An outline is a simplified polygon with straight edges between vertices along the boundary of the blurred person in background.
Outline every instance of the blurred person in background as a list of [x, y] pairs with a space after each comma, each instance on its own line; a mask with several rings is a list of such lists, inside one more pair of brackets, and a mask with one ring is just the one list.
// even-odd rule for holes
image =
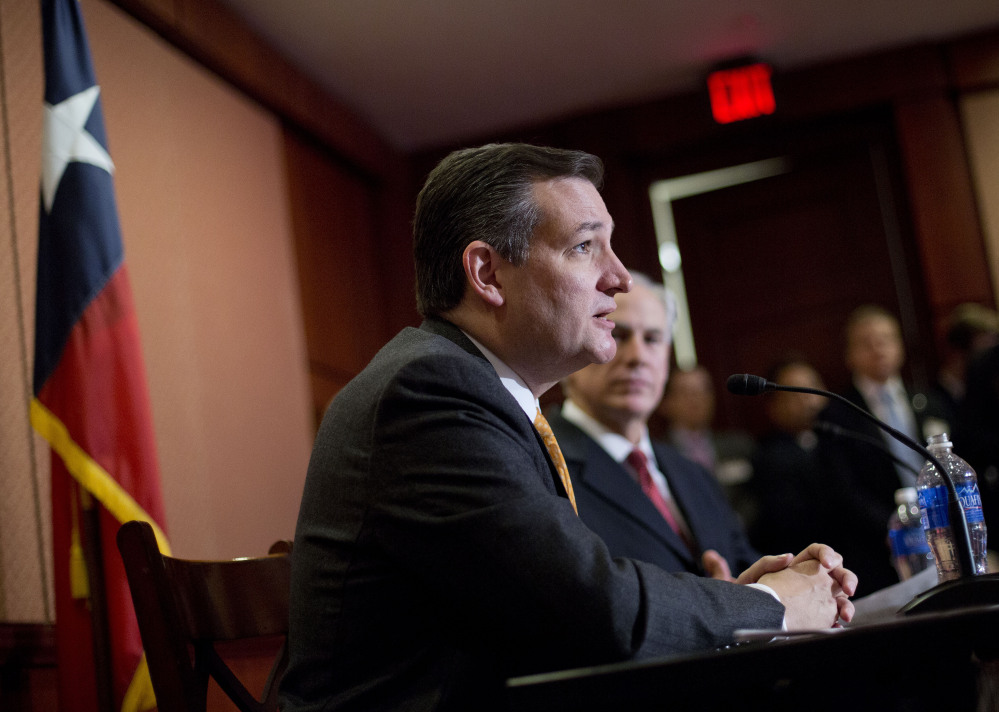
[[[999, 343], [999, 313], [976, 303], [964, 303], [955, 308], [949, 317], [945, 340], [945, 350], [944, 357], [935, 382], [929, 390], [926, 417], [939, 420], [938, 430], [955, 435], [958, 425], [958, 417], [967, 389], [968, 365], [982, 352]], [[957, 438], [954, 445], [959, 446]]]
[[[750, 540], [756, 548], [764, 550], [773, 545], [793, 548], [801, 541], [831, 541], [838, 551], [849, 551], [852, 564], [864, 570], [880, 571], [886, 557], [883, 540], [886, 534], [887, 518], [882, 522], [864, 493], [855, 488], [842, 450], [846, 436], [832, 431], [836, 427], [819, 419], [828, 402], [823, 396], [786, 392], [773, 392], [765, 395], [770, 428], [759, 440], [753, 459], [752, 492], [759, 512], [749, 532]], [[781, 359], [768, 370], [766, 379], [782, 385], [826, 390], [823, 378], [806, 358], [792, 353]], [[879, 440], [873, 439], [866, 446], [878, 449], [882, 447]], [[865, 592], [875, 590], [862, 580]]]
[[705, 366], [700, 365], [688, 370], [675, 370], [669, 377], [658, 412], [667, 422], [666, 440], [687, 458], [699, 463], [712, 473], [723, 487], [730, 502], [747, 525], [755, 515], [746, 491], [752, 475], [751, 456], [756, 443], [748, 433], [735, 430], [719, 430], [714, 428], [716, 397], [712, 376]]
[[956, 453], [965, 459], [975, 470], [978, 477], [984, 515], [989, 535], [988, 544], [999, 542], [999, 344], [986, 349], [973, 358], [968, 366], [966, 396], [959, 409], [954, 441]]
[[[895, 507], [894, 492], [901, 487], [914, 486], [917, 474], [923, 463], [923, 457], [879, 429], [872, 422], [840, 402], [831, 400], [821, 418], [858, 437], [843, 437], [837, 444], [836, 452], [845, 460], [843, 471], [850, 477], [851, 507], [840, 515], [865, 540], [867, 556], [862, 574], [864, 594], [898, 581], [897, 574], [891, 566], [886, 536], [888, 518]], [[927, 435], [938, 432], [933, 423], [924, 424], [924, 411], [913, 406], [914, 402], [925, 406], [927, 396], [915, 392], [903, 382], [901, 370], [905, 361], [905, 351], [898, 319], [882, 307], [875, 305], [863, 305], [851, 312], [844, 327], [845, 362], [851, 374], [851, 383], [840, 395], [921, 444], [925, 444]], [[928, 425], [931, 432], [924, 432], [924, 425]]]

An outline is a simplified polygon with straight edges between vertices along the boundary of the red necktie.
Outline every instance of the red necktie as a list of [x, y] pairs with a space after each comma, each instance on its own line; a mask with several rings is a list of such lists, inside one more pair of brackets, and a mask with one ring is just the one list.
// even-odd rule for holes
[[674, 531], [684, 542], [693, 554], [694, 547], [686, 534], [679, 524], [676, 518], [653, 480], [649, 470], [646, 456], [642, 451], [636, 448], [627, 456], [626, 461], [638, 473], [639, 483], [643, 492], [653, 504]]

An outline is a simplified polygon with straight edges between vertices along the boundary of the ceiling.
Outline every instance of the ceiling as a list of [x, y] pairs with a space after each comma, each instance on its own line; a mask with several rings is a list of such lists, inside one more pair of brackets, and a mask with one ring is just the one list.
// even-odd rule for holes
[[772, 63], [777, 73], [827, 60], [903, 45], [942, 40], [999, 26], [999, 2], [989, 0], [496, 0], [222, 0], [296, 65], [367, 122], [397, 149], [412, 151], [551, 120], [579, 112], [655, 98], [696, 87], [715, 62], [749, 54]]

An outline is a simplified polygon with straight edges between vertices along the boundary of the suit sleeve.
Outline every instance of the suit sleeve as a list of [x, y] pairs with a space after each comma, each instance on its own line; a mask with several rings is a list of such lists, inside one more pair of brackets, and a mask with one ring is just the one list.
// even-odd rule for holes
[[772, 597], [757, 590], [683, 574], [670, 574], [643, 562], [612, 558], [601, 540], [581, 523], [567, 500], [556, 495], [545, 455], [529, 421], [489, 371], [469, 369], [458, 359], [452, 364], [436, 358], [433, 363], [412, 362], [381, 392], [372, 434], [370, 473], [378, 495], [372, 498], [370, 536], [395, 562], [432, 592], [445, 624], [470, 639], [499, 641], [498, 652], [528, 669], [553, 669], [625, 659], [676, 654], [727, 644], [738, 627], [780, 627], [784, 608]]

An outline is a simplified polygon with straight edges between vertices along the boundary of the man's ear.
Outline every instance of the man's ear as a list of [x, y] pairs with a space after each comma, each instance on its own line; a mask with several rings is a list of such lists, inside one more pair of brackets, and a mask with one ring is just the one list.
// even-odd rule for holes
[[497, 277], [497, 271], [501, 264], [505, 261], [493, 247], [482, 241], [477, 240], [468, 244], [463, 253], [463, 266], [469, 285], [473, 292], [489, 305], [497, 307], [502, 306], [505, 301], [502, 288]]

